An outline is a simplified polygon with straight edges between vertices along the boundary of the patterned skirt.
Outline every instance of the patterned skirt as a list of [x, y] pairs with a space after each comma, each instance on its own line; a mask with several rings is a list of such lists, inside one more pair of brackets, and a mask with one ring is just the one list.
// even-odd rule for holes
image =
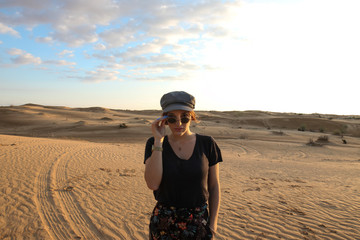
[[149, 240], [170, 240], [174, 239], [185, 240], [205, 240], [212, 239], [212, 235], [211, 231], [209, 227], [209, 217], [207, 208], [207, 204], [201, 207], [191, 208], [180, 208], [169, 206], [159, 203], [157, 203], [151, 215], [149, 228], [150, 232]]

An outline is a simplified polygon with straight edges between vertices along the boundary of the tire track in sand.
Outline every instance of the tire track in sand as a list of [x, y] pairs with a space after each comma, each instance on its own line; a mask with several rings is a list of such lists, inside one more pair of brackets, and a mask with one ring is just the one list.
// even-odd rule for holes
[[254, 147], [251, 147], [246, 145], [242, 142], [230, 142], [230, 141], [226, 143], [228, 144], [236, 147], [239, 148], [237, 149], [242, 151], [243, 152], [238, 154], [243, 154], [248, 155], [254, 157], [261, 157], [264, 155], [261, 152]]
[[75, 199], [72, 192], [65, 189], [59, 189], [55, 187], [66, 183], [66, 168], [68, 161], [64, 160], [68, 154], [64, 152], [58, 156], [55, 160], [44, 163], [38, 175], [35, 180], [36, 197], [35, 202], [39, 215], [48, 233], [52, 239], [107, 239], [95, 226], [91, 220]]
[[64, 153], [59, 156], [52, 162], [43, 164], [38, 175], [35, 179], [35, 189], [36, 193], [35, 204], [40, 217], [43, 224], [46, 230], [52, 239], [73, 239], [77, 237], [75, 233], [65, 219], [60, 209], [55, 205], [54, 196], [53, 197], [54, 192], [50, 191], [51, 185], [51, 173], [54, 166], [57, 162], [61, 161], [61, 159], [66, 154]]
[[100, 232], [80, 205], [72, 192], [67, 190], [70, 187], [72, 190], [73, 186], [66, 186], [67, 180], [66, 174], [68, 161], [58, 161], [54, 168], [52, 172], [52, 176], [53, 186], [57, 186], [62, 187], [57, 190], [55, 194], [58, 195], [58, 199], [60, 199], [59, 205], [60, 205], [65, 217], [75, 228], [76, 234], [82, 238], [80, 239], [107, 239], [109, 237]]

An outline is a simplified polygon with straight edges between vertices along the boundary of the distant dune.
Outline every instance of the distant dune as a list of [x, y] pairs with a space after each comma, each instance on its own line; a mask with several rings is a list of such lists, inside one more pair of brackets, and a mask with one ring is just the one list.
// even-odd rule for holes
[[[109, 109], [100, 107], [76, 108], [27, 104], [20, 106], [0, 107], [0, 239], [147, 239], [150, 214], [155, 204], [152, 193], [146, 186], [143, 176], [143, 157], [146, 138], [151, 136], [150, 126], [152, 121], [161, 115], [161, 111], [155, 110], [134, 111]], [[224, 161], [220, 166], [222, 203], [219, 215], [218, 239], [360, 239], [360, 116], [347, 116], [320, 114], [279, 113], [255, 111], [198, 111], [200, 123], [192, 123], [191, 128], [194, 132], [213, 136], [221, 148]]]
[[[80, 108], [74, 108], [50, 106], [44, 106], [33, 104], [27, 104], [22, 106], [0, 107], [0, 133], [13, 135], [28, 136], [62, 138], [71, 138], [105, 142], [112, 142], [140, 140], [144, 140], [150, 133], [149, 126], [152, 120], [160, 115], [160, 111], [153, 110], [137, 111], [108, 109], [100, 107]], [[230, 111], [226, 112], [208, 111], [197, 112], [202, 123], [194, 124], [199, 131], [210, 131], [213, 136], [223, 138], [235, 136], [232, 134], [224, 134], [228, 128], [240, 129], [293, 130], [298, 130], [348, 136], [360, 137], [360, 116], [347, 116], [315, 114], [276, 113], [272, 112], [250, 111]], [[126, 129], [119, 129], [119, 124], [125, 124], [129, 127]], [[224, 128], [224, 131], [218, 131], [219, 128]]]

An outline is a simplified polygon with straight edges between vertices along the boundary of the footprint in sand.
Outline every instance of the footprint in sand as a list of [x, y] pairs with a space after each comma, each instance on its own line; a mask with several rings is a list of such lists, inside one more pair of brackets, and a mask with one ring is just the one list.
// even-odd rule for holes
[[126, 168], [122, 170], [118, 169], [115, 171], [120, 175], [118, 176], [132, 177], [136, 176], [135, 172], [137, 171], [134, 169], [128, 169]]

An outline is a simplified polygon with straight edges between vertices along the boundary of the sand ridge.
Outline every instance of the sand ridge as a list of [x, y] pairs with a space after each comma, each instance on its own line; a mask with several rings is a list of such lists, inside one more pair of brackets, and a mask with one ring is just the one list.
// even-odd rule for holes
[[[159, 115], [159, 111], [142, 111], [114, 110], [96, 107], [79, 109], [33, 105], [0, 108], [0, 207], [0, 239], [147, 239], [150, 214], [155, 204], [152, 193], [146, 186], [143, 177], [143, 157], [145, 141], [151, 134], [149, 127], [151, 121]], [[220, 166], [222, 202], [219, 216], [218, 239], [359, 239], [360, 233], [360, 140], [357, 134], [360, 124], [358, 116], [306, 115], [249, 111], [245, 112], [199, 112], [201, 123], [191, 125], [193, 131], [214, 136], [222, 150], [224, 161]], [[316, 140], [326, 135], [329, 139], [318, 146], [307, 145], [309, 139]], [[306, 124], [306, 131], [298, 131], [299, 124]]]

